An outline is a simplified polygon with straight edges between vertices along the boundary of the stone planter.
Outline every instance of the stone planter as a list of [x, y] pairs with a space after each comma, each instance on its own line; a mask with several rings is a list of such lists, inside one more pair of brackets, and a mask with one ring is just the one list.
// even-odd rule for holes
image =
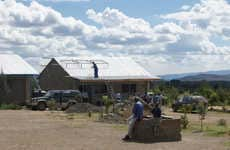
[[157, 134], [155, 133], [156, 129], [153, 117], [149, 119], [144, 119], [141, 121], [136, 123], [133, 133], [133, 138], [135, 141], [144, 142], [153, 142], [172, 141], [180, 141], [181, 139], [181, 134], [180, 119], [162, 119], [158, 128], [157, 129]]

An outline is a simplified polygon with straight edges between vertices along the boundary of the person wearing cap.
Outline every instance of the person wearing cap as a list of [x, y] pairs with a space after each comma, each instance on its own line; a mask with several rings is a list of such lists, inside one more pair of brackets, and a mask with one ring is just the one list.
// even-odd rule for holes
[[140, 98], [135, 97], [134, 99], [135, 103], [132, 110], [132, 114], [128, 119], [129, 125], [128, 130], [128, 134], [122, 139], [125, 140], [130, 140], [132, 138], [132, 134], [134, 127], [134, 126], [137, 121], [141, 121], [143, 116], [143, 112], [144, 108], [143, 105], [139, 99]]

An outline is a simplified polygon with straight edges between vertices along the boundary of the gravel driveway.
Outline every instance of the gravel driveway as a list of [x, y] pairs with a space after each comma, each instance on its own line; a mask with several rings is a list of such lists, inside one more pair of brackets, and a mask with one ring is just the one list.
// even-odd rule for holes
[[[15, 111], [11, 110], [2, 110], [0, 113], [0, 146], [2, 150], [129, 150], [177, 150], [220, 150], [227, 149], [223, 143], [229, 139], [223, 138], [209, 137], [200, 135], [200, 133], [189, 134], [187, 133], [183, 135], [183, 140], [179, 142], [165, 142], [148, 144], [131, 142], [123, 142], [121, 139], [124, 135], [126, 131], [123, 129], [116, 128], [114, 124], [108, 124], [85, 120], [84, 118], [76, 120], [66, 119], [67, 118], [53, 117], [57, 114], [46, 111], [42, 112], [38, 111], [20, 110]], [[63, 112], [56, 112], [59, 116]]]

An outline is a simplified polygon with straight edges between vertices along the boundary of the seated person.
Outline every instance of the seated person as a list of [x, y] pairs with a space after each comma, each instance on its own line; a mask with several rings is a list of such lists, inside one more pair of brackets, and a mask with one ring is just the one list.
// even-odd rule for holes
[[122, 139], [125, 140], [130, 140], [132, 138], [132, 134], [134, 127], [134, 126], [136, 122], [141, 120], [143, 116], [143, 113], [144, 109], [143, 105], [139, 99], [140, 98], [135, 97], [135, 99], [134, 97], [135, 103], [133, 107], [132, 114], [129, 118], [128, 121], [129, 121], [128, 134]]

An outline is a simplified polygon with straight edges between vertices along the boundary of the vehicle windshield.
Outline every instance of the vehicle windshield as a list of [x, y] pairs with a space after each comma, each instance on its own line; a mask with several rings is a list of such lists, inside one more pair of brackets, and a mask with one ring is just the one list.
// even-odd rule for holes
[[182, 102], [183, 100], [183, 98], [181, 98], [177, 101]]
[[54, 93], [55, 92], [48, 91], [45, 95], [45, 97], [51, 97]]

